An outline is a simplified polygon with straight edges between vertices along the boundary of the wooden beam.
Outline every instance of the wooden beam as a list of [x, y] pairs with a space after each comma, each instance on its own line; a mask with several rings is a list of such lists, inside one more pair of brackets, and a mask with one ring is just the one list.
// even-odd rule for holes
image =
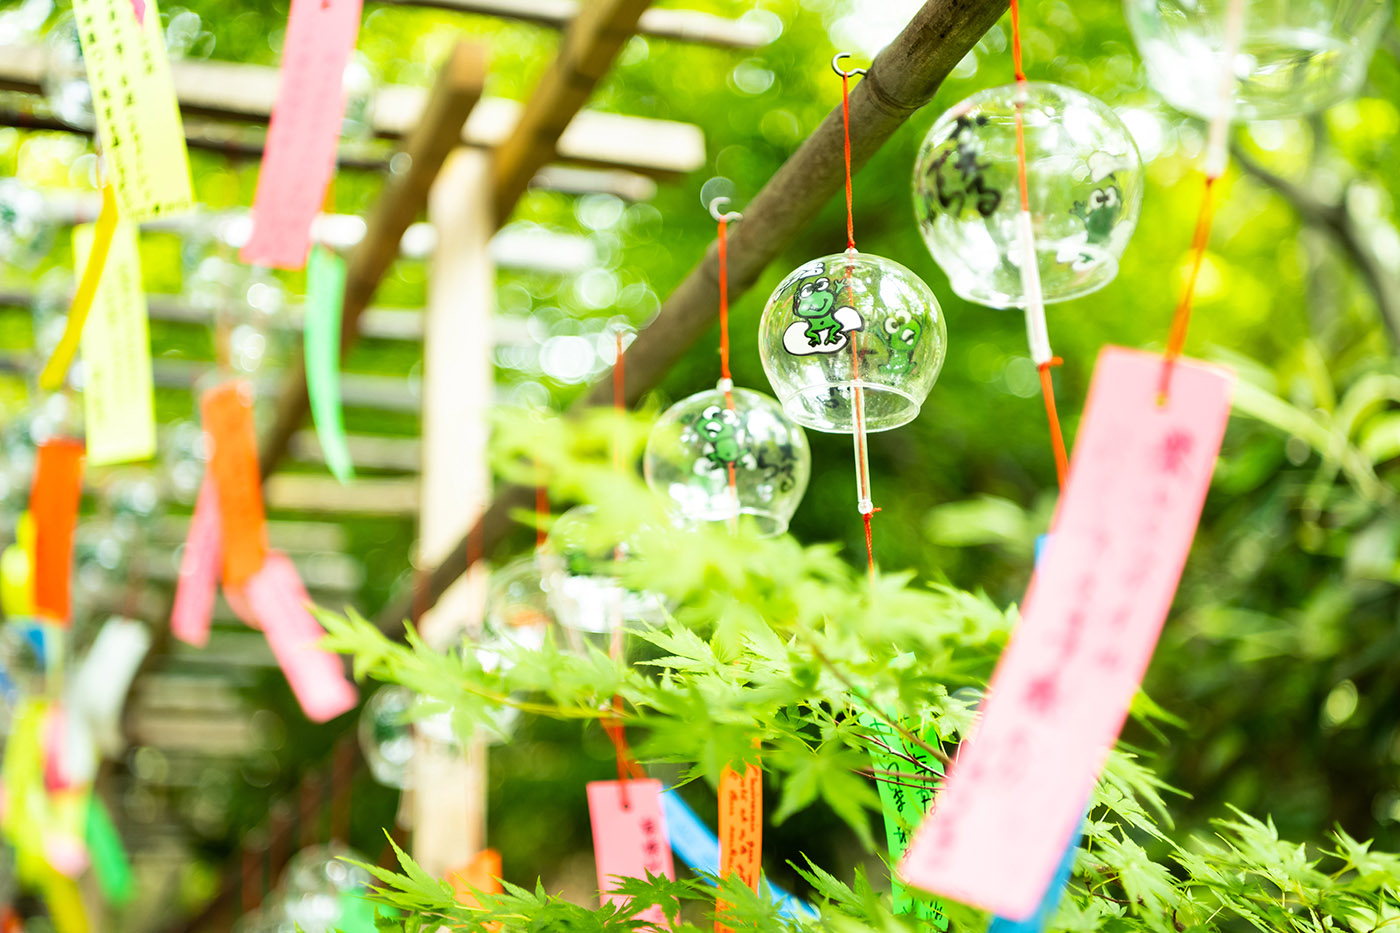
[[[649, 9], [639, 19], [637, 33], [646, 37], [675, 40], [732, 49], [755, 49], [767, 44], [774, 36], [759, 24], [729, 19], [695, 10]], [[580, 5], [572, 0], [380, 0], [389, 4], [437, 9], [516, 20], [552, 28], [564, 28], [577, 14]]]
[[624, 43], [636, 32], [639, 19], [652, 0], [594, 0], [580, 8], [562, 37], [559, 54], [541, 78], [510, 136], [497, 147], [493, 172], [494, 206], [498, 225], [508, 217], [538, 170], [556, 158], [565, 131], [611, 66]]
[[[592, 111], [580, 114], [558, 142], [557, 158], [572, 164], [609, 169], [621, 169], [659, 178], [672, 178], [693, 171], [704, 163], [704, 134], [691, 124]], [[276, 96], [278, 70], [272, 67], [207, 60], [172, 61], [172, 75], [183, 114], [197, 127], [199, 118], [266, 125]], [[409, 136], [423, 121], [432, 92], [416, 87], [389, 85], [378, 89], [372, 107], [374, 133], [381, 138], [396, 139]], [[476, 148], [497, 148], [514, 133], [522, 118], [522, 104], [505, 98], [482, 98], [460, 131], [461, 143]], [[47, 52], [42, 45], [5, 46], [0, 54], [0, 88], [40, 95], [47, 64]], [[221, 142], [210, 138], [208, 149], [238, 154], [239, 138], [230, 137]], [[51, 128], [72, 129], [59, 122]]]
[[[341, 382], [341, 396], [346, 407], [416, 415], [419, 410], [419, 396], [408, 377], [359, 374], [343, 374]], [[158, 359], [153, 362], [153, 380], [158, 388], [192, 390], [200, 377], [214, 369], [214, 362], [188, 360]], [[35, 360], [33, 353], [0, 352], [0, 373], [30, 376], [42, 365], [42, 360]], [[280, 372], [268, 371], [259, 373], [251, 379], [257, 394], [261, 397], [274, 393], [278, 386]]]
[[[352, 460], [359, 468], [408, 473], [417, 473], [421, 467], [421, 445], [417, 438], [384, 437], [368, 435], [348, 435], [346, 439]], [[324, 464], [325, 458], [319, 440], [314, 431], [302, 430], [293, 435], [289, 445], [289, 455], [292, 460], [305, 463]]]
[[[359, 321], [382, 278], [396, 257], [404, 233], [426, 206], [429, 191], [447, 157], [460, 141], [463, 125], [480, 98], [486, 75], [485, 53], [479, 46], [458, 42], [443, 65], [416, 127], [406, 139], [403, 151], [409, 158], [408, 170], [389, 179], [370, 212], [364, 237], [349, 258], [344, 295], [340, 353], [343, 360], [358, 336]], [[260, 463], [264, 478], [269, 475], [310, 408], [304, 363], [290, 373], [278, 397], [275, 419], [260, 448]]]
[[[579, 144], [595, 157], [584, 161], [591, 166], [550, 164], [539, 171], [529, 185], [533, 188], [568, 194], [604, 193], [631, 202], [650, 200], [656, 194], [657, 184], [652, 175], [666, 175], [658, 168], [649, 175], [638, 171], [601, 165], [597, 160], [601, 155], [589, 140], [580, 140]], [[264, 148], [265, 132], [229, 124], [188, 117], [183, 123], [188, 149], [216, 153], [226, 159], [248, 161], [261, 159]], [[380, 143], [369, 145], [344, 143], [336, 156], [339, 169], [382, 173], [388, 170], [392, 150]], [[0, 106], [0, 125], [22, 129], [59, 131], [92, 137], [93, 128], [75, 126], [50, 115], [36, 114], [30, 109]]]
[[358, 477], [346, 485], [326, 475], [281, 473], [268, 477], [263, 487], [268, 510], [348, 515], [411, 516], [417, 511], [420, 499], [417, 479], [413, 478], [374, 478]]
[[[488, 245], [498, 264], [514, 269], [571, 277], [597, 265], [597, 249], [590, 237], [551, 230], [538, 224], [523, 221], [497, 230]], [[250, 209], [232, 209], [213, 214], [187, 214], [155, 219], [141, 224], [140, 231], [154, 233], [199, 234], [212, 221], [223, 244], [241, 247], [253, 228]], [[359, 246], [368, 234], [368, 225], [360, 216], [348, 214], [318, 214], [311, 227], [311, 240], [337, 250], [349, 250]], [[52, 224], [69, 225], [92, 222], [99, 212], [102, 197], [96, 192], [49, 193], [43, 196], [43, 218]], [[436, 250], [437, 232], [431, 223], [419, 221], [408, 224], [398, 244], [398, 258], [428, 261]], [[594, 170], [568, 170], [592, 177], [602, 174]], [[650, 179], [641, 179], [654, 186]]]
[[[363, 338], [388, 341], [418, 343], [423, 337], [423, 312], [418, 309], [379, 307], [366, 308], [360, 319], [360, 333]], [[178, 296], [152, 294], [147, 297], [149, 320], [210, 327], [214, 322], [212, 313], [207, 309], [194, 307]], [[491, 335], [494, 345], [515, 345], [532, 341], [526, 319], [512, 318], [494, 320]], [[26, 290], [0, 289], [0, 309], [9, 308], [21, 309], [27, 316], [36, 293]], [[292, 302], [272, 326], [300, 332], [304, 323], [304, 306]]]
[[[894, 41], [879, 54], [850, 96], [852, 170], [859, 169], [911, 115], [928, 103], [944, 78], [1007, 9], [1007, 0], [928, 0]], [[743, 210], [745, 220], [735, 225], [729, 239], [728, 290], [731, 302], [749, 290], [769, 264], [844, 186], [842, 114], [838, 105]], [[655, 385], [682, 354], [714, 323], [718, 306], [718, 260], [714, 243], [700, 262], [666, 299], [652, 325], [640, 334], [626, 354], [624, 390], [630, 404]], [[530, 506], [532, 490], [511, 486], [500, 491], [491, 506], [442, 563], [415, 581], [412, 592], [390, 602], [375, 620], [384, 632], [397, 634], [414, 606], [430, 606], [476, 561], [490, 556], [513, 526], [512, 511]], [[576, 410], [610, 401], [613, 381], [608, 374], [574, 405]], [[840, 240], [833, 230], [833, 249]]]

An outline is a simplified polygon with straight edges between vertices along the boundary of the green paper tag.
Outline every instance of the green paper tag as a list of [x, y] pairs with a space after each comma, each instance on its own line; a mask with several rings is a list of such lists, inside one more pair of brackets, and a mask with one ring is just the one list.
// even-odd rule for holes
[[[929, 771], [943, 775], [942, 764], [922, 748], [900, 736], [893, 727], [869, 712], [862, 712], [857, 721], [893, 750], [917, 759], [920, 766], [876, 747], [870, 752], [882, 805], [891, 864], [898, 865], [910, 839], [932, 805], [936, 784], [931, 781], [880, 772], [901, 772], [907, 775], [923, 774]], [[916, 897], [901, 883], [892, 881], [893, 909], [896, 914], [915, 914], [941, 930], [948, 929], [948, 920], [938, 901]], [[937, 734], [931, 728], [924, 738], [928, 744], [937, 747], [940, 742]]]
[[96, 878], [104, 897], [111, 903], [118, 906], [128, 903], [134, 894], [134, 880], [127, 854], [119, 834], [100, 798], [95, 793], [90, 795], [86, 827], [86, 840]]
[[307, 267], [307, 298], [304, 326], [304, 355], [309, 399], [318, 439], [328, 468], [341, 483], [346, 483], [355, 476], [343, 424], [340, 388], [340, 351], [343, 299], [347, 272], [345, 260], [331, 250], [317, 244], [311, 251]]

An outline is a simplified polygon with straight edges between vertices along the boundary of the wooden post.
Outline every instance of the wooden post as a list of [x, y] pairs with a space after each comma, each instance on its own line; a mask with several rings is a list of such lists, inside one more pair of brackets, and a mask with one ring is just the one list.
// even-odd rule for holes
[[[429, 215], [439, 232], [439, 243], [431, 264], [425, 327], [422, 414], [422, 463], [418, 559], [430, 567], [441, 561], [479, 517], [490, 491], [487, 459], [488, 411], [493, 395], [491, 321], [495, 283], [487, 246], [496, 226], [492, 212], [490, 156], [461, 149], [447, 161], [429, 197]], [[453, 751], [419, 737], [414, 759], [412, 855], [428, 873], [441, 877], [466, 865], [485, 843], [485, 750], [477, 741], [465, 752]], [[420, 620], [420, 632], [429, 644], [444, 649], [479, 629], [485, 579], [479, 571], [460, 578]]]

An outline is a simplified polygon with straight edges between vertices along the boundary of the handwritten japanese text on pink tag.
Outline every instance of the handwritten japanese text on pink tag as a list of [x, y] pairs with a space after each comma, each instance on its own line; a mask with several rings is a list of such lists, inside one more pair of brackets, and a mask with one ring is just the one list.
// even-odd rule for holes
[[270, 551], [263, 565], [242, 589], [248, 608], [259, 620], [273, 654], [307, 717], [315, 722], [324, 722], [351, 709], [357, 701], [357, 691], [345, 677], [339, 657], [316, 646], [325, 633], [307, 608], [310, 599], [292, 562], [280, 552]]
[[202, 648], [207, 642], [222, 562], [222, 533], [217, 492], [212, 474], [206, 474], [200, 489], [190, 523], [181, 559], [171, 619], [172, 634], [181, 641]]
[[279, 88], [271, 119], [254, 201], [252, 233], [240, 256], [245, 263], [297, 269], [305, 265], [310, 245], [310, 225], [320, 209], [334, 168], [345, 105], [343, 74], [359, 33], [362, 0], [292, 0], [281, 66]]
[[1052, 538], [1032, 580], [1021, 620], [993, 675], [983, 716], [958, 757], [930, 816], [921, 826], [898, 872], [905, 882], [1019, 921], [1034, 913], [1047, 888], [1148, 663], [1178, 583], [1195, 530], [1228, 417], [1233, 376], [1224, 371], [1183, 360], [1175, 364], [1168, 403], [1158, 406], [1163, 360], [1160, 356], [1108, 347], [1100, 355]]
[[[605, 902], [613, 903], [623, 898], [610, 892], [616, 887], [619, 877], [645, 878], [647, 874], [675, 879], [674, 867], [661, 802], [661, 783], [655, 780], [629, 780], [625, 786], [616, 781], [597, 781], [588, 783], [587, 790], [599, 888]], [[637, 915], [637, 919], [660, 926], [666, 926], [666, 920], [659, 907], [653, 907]]]

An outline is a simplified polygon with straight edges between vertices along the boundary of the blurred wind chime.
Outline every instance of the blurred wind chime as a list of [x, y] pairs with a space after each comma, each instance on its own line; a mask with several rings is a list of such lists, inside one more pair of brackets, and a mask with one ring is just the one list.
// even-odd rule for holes
[[1029, 81], [1023, 69], [1018, 2], [1011, 2], [1011, 26], [1015, 83], [983, 90], [950, 108], [934, 122], [919, 151], [914, 170], [915, 213], [925, 242], [959, 297], [992, 307], [1024, 309], [1029, 354], [1039, 373], [1059, 484], [1065, 484], [1069, 459], [1056, 408], [1050, 369], [1061, 362], [1051, 349], [1045, 305], [1090, 294], [1111, 282], [1139, 217], [1143, 190], [1142, 164], [1136, 145], [1118, 115], [1097, 99], [1064, 85]]
[[759, 346], [762, 365], [789, 417], [800, 424], [823, 432], [852, 434], [854, 451], [857, 508], [864, 524], [870, 575], [876, 573], [870, 518], [875, 511], [869, 471], [868, 433], [893, 429], [914, 420], [937, 377], [946, 351], [946, 326], [939, 304], [928, 286], [911, 271], [892, 260], [856, 251], [854, 235], [848, 81], [866, 70], [845, 71], [839, 63], [848, 53], [838, 53], [830, 65], [842, 80], [847, 236], [847, 250], [807, 262], [786, 276], [768, 299], [760, 323]]

